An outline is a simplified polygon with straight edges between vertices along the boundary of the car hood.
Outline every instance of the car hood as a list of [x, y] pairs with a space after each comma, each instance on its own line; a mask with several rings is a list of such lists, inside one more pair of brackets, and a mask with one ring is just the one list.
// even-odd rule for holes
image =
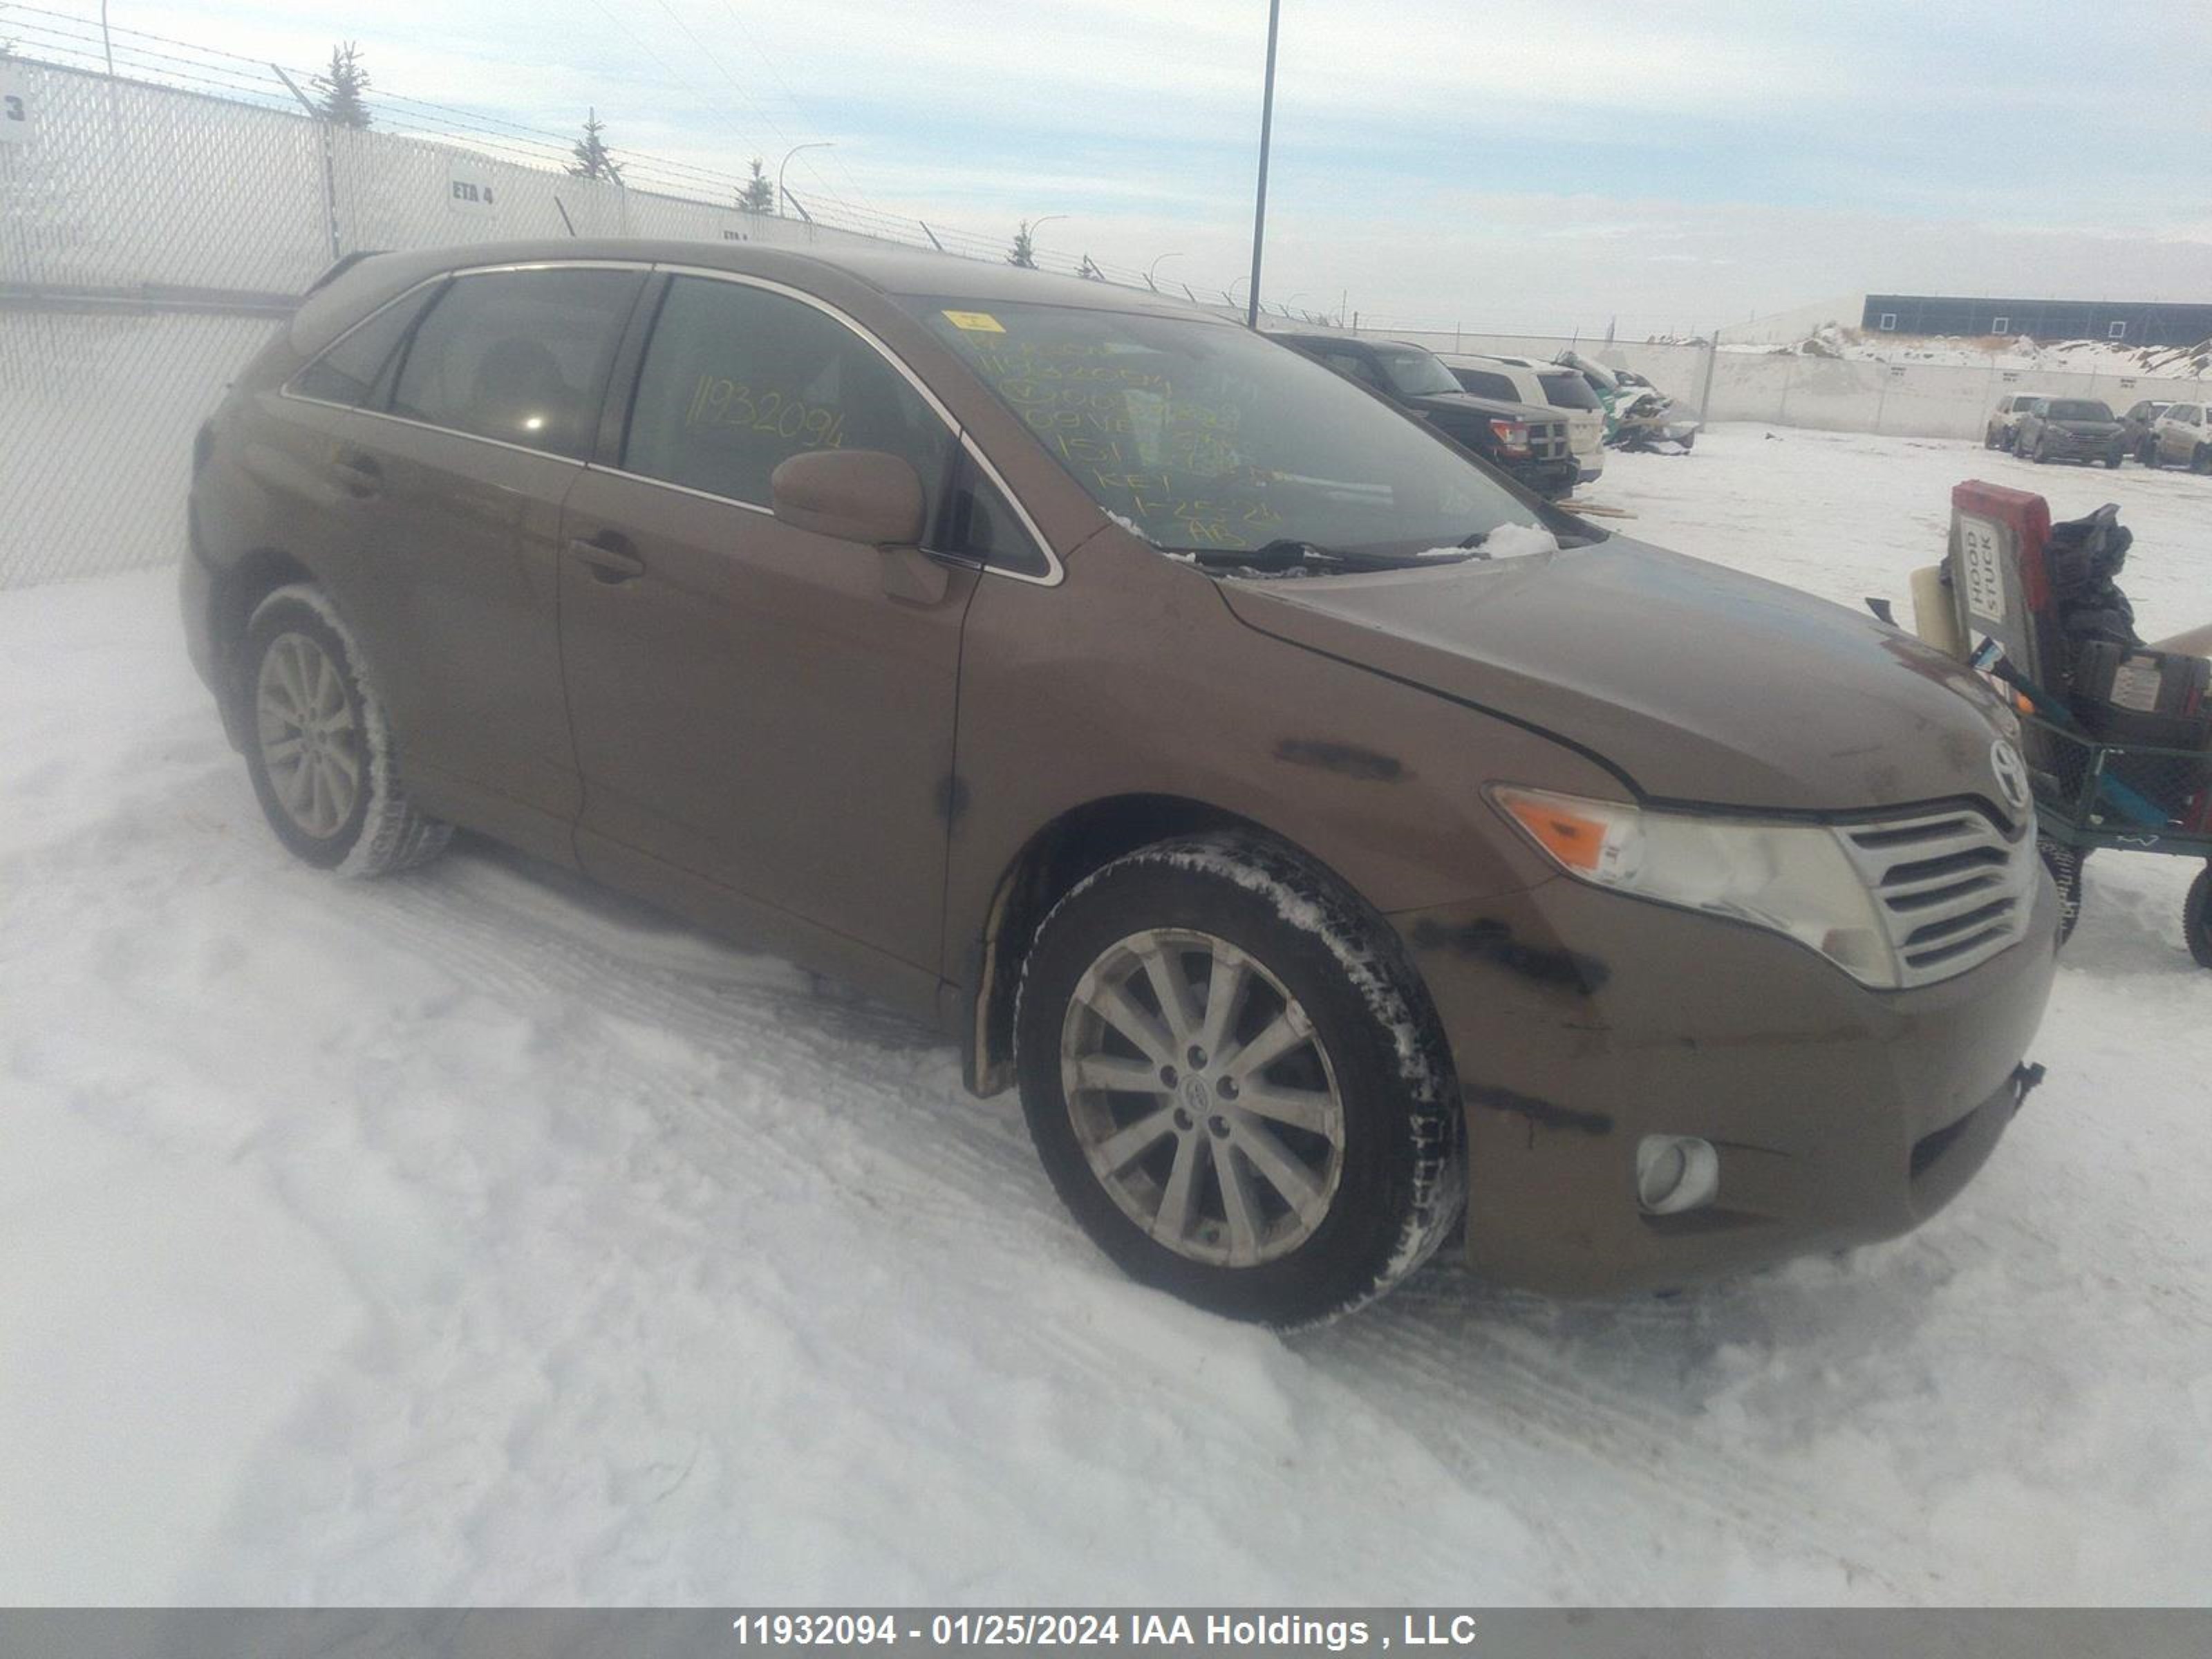
[[2122, 428], [2117, 420], [2100, 420], [2053, 419], [2046, 423], [2053, 429], [2079, 435], [2107, 435], [2116, 434]]
[[1553, 735], [1601, 757], [1648, 797], [1778, 811], [1851, 811], [1972, 794], [2011, 816], [1991, 766], [2002, 707], [1977, 676], [1960, 664], [1878, 620], [1787, 587], [1616, 537], [1593, 546], [1504, 561], [1322, 580], [1222, 582], [1224, 601], [1244, 623], [1277, 638], [1406, 680]]

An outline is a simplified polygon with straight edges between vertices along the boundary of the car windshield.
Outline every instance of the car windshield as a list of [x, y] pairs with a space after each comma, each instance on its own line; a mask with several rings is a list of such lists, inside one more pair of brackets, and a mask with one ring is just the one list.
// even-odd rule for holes
[[1534, 524], [1537, 514], [1480, 466], [1339, 374], [1295, 350], [1234, 325], [1168, 314], [941, 297], [908, 298], [903, 302], [966, 362], [1096, 501], [1158, 545], [1177, 550], [1255, 550], [1287, 541], [1352, 553], [1417, 553], [1453, 546], [1507, 523]]
[[1417, 349], [1376, 349], [1375, 357], [1393, 389], [1403, 396], [1421, 396], [1457, 392], [1462, 389], [1453, 374], [1433, 354]]
[[2051, 403], [2046, 412], [2049, 418], [2058, 420], [2087, 421], [2109, 421], [2112, 418], [2109, 407], [2101, 402], [2087, 400], [2057, 400]]

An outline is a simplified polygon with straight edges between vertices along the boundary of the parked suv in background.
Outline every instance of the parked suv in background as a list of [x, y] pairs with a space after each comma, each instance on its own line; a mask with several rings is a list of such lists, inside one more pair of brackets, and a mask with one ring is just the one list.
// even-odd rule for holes
[[2110, 469], [2119, 468], [2124, 451], [2124, 431], [2106, 404], [2098, 400], [2041, 397], [2032, 400], [2020, 417], [2012, 441], [2014, 453], [2039, 463], [2068, 460], [2102, 463]]
[[[1146, 295], [938, 255], [572, 239], [371, 257], [321, 286], [236, 379], [195, 442], [181, 591], [186, 639], [276, 837], [308, 865], [371, 876], [434, 856], [458, 823], [863, 988], [957, 1042], [977, 1093], [1016, 1087], [1045, 1172], [1085, 1230], [1135, 1279], [1236, 1318], [1304, 1324], [1384, 1291], [1456, 1232], [1486, 1277], [1570, 1291], [1668, 1285], [1909, 1230], [1971, 1180], [2012, 1118], [2055, 968], [2057, 893], [2039, 857], [2012, 714], [1975, 674], [1868, 615], [1607, 532], [1535, 501], [1428, 425], [1231, 322]], [[881, 1217], [886, 1263], [901, 1249], [896, 1205]]]
[[2153, 464], [2151, 441], [2153, 426], [2171, 405], [2169, 402], [2162, 400], [2142, 400], [2131, 406], [2118, 417], [2122, 425], [2124, 449], [2146, 465]]
[[2212, 404], [2178, 403], [2169, 405], [2153, 424], [2146, 462], [2152, 466], [2182, 465], [2199, 473], [2212, 472]]
[[1512, 398], [1480, 398], [1464, 392], [1447, 366], [1433, 353], [1411, 343], [1377, 343], [1342, 336], [1281, 333], [1270, 336], [1391, 400], [1544, 497], [1554, 500], [1571, 493], [1580, 476], [1565, 411]]
[[1476, 397], [1549, 407], [1564, 412], [1568, 426], [1570, 445], [1578, 465], [1578, 483], [1589, 483], [1601, 476], [1604, 465], [1605, 412], [1603, 404], [1583, 375], [1571, 368], [1524, 358], [1469, 355], [1438, 354], [1462, 389]]
[[2000, 398], [1985, 425], [1984, 447], [1990, 449], [2010, 449], [2021, 418], [2039, 394], [2008, 394]]

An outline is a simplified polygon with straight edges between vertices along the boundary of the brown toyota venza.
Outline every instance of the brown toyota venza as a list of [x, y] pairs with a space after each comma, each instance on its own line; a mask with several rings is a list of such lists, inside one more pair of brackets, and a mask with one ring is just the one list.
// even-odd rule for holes
[[375, 256], [339, 267], [243, 373], [196, 442], [183, 600], [190, 644], [276, 837], [312, 865], [374, 875], [430, 858], [459, 824], [853, 983], [957, 1038], [976, 1091], [1017, 1086], [1045, 1171], [1085, 1231], [1132, 1276], [1229, 1316], [1294, 1326], [1374, 1297], [1456, 1234], [1479, 1274], [1565, 1293], [1660, 1285], [1905, 1231], [1946, 1202], [1990, 1153], [2034, 1072], [2021, 1064], [2053, 978], [2056, 921], [2009, 714], [1970, 672], [1867, 615], [1603, 532], [1542, 502], [1363, 387], [1231, 322], [1105, 285], [919, 254], [574, 240]]

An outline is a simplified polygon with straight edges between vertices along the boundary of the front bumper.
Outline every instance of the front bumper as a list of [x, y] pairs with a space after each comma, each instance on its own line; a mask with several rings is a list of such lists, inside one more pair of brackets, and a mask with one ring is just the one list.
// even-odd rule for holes
[[2039, 441], [2049, 459], [2098, 461], [2124, 453], [2124, 440], [2117, 434], [2072, 434], [2055, 430], [2047, 430]]
[[[1469, 1174], [1468, 1264], [1487, 1279], [1564, 1295], [1674, 1286], [1802, 1254], [1895, 1236], [1929, 1218], [1972, 1178], [2002, 1133], [2019, 1096], [2015, 1074], [2041, 1018], [2055, 972], [2057, 894], [2039, 872], [2035, 914], [2023, 941], [1965, 975], [1913, 991], [1872, 992], [1802, 946], [1765, 931], [1604, 892], [1560, 877], [1523, 894], [1392, 917], [1427, 980], [1453, 1052], [1466, 1114]], [[1700, 1136], [1720, 1151], [1720, 1194], [1712, 1206], [1665, 1218], [1644, 1215], [1635, 1201], [1636, 1144], [1648, 1133]]]

